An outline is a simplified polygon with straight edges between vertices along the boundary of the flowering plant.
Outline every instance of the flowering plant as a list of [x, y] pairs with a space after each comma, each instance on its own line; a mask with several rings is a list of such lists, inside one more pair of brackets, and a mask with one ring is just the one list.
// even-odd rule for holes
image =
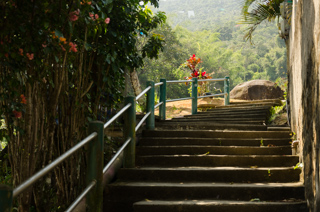
[[[183, 64], [181, 65], [184, 67], [188, 67], [191, 72], [191, 76], [185, 77], [185, 79], [190, 80], [195, 77], [199, 79], [211, 79], [212, 77], [208, 75], [205, 71], [201, 71], [204, 69], [201, 67], [199, 67], [202, 62], [203, 61], [194, 54], [190, 57], [190, 58], [186, 60], [187, 61]], [[199, 83], [198, 91], [200, 94], [206, 92], [206, 85], [205, 87], [206, 82], [199, 82], [198, 85]], [[185, 84], [188, 85], [188, 83]]]
[[211, 77], [204, 71], [201, 70], [204, 68], [199, 68], [199, 64], [202, 63], [201, 59], [195, 56], [197, 55], [193, 54], [193, 56], [189, 56], [191, 57], [181, 66], [187, 67], [189, 68], [191, 72], [191, 76], [187, 77], [184, 78], [189, 80], [195, 77], [197, 77], [199, 79], [210, 79]]

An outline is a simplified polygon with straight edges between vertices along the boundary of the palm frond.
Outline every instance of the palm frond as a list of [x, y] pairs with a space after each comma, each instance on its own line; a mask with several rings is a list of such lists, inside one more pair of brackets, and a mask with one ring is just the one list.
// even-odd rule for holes
[[250, 26], [246, 29], [247, 33], [245, 34], [244, 38], [247, 42], [249, 40], [251, 44], [253, 44], [252, 39], [252, 35], [255, 30], [262, 22], [266, 20], [268, 21], [272, 21], [274, 20], [281, 15], [280, 12], [280, 4], [285, 0], [245, 0], [243, 5], [242, 12], [242, 19], [239, 24], [245, 24]]

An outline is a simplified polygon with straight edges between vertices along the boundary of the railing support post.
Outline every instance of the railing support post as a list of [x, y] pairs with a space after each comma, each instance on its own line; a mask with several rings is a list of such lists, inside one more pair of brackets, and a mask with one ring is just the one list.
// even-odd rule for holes
[[98, 133], [97, 137], [88, 144], [88, 152], [87, 150], [88, 157], [88, 161], [86, 177], [86, 184], [90, 183], [94, 180], [96, 180], [96, 184], [94, 188], [89, 193], [87, 197], [87, 207], [88, 211], [98, 212], [102, 211], [103, 195], [103, 188], [102, 183], [103, 179], [104, 145], [104, 126], [103, 122], [98, 121], [94, 121], [89, 123], [89, 133], [97, 132]]
[[192, 99], [193, 97], [192, 102], [192, 115], [198, 114], [197, 113], [197, 107], [198, 91], [198, 80], [197, 78], [193, 78], [192, 87]]
[[124, 153], [124, 162], [123, 164], [124, 168], [134, 168], [135, 166], [135, 158], [136, 138], [135, 128], [136, 126], [136, 98], [132, 96], [129, 96], [125, 98], [125, 105], [129, 104], [130, 102], [131, 106], [131, 107], [127, 109], [127, 110], [124, 115], [124, 138], [125, 140], [129, 138], [131, 138], [131, 140], [127, 147], [125, 148]]
[[147, 119], [146, 122], [146, 128], [152, 130], [155, 128], [154, 108], [155, 105], [154, 104], [155, 101], [154, 86], [155, 85], [153, 81], [148, 81], [147, 83], [147, 87], [150, 86], [151, 86], [151, 88], [147, 93], [147, 103], [146, 107], [147, 109], [146, 113], [151, 112], [151, 113]]
[[159, 108], [159, 112], [160, 120], [165, 120], [166, 118], [166, 79], [160, 79], [160, 83], [161, 82], [164, 84], [160, 85], [160, 102], [164, 102], [163, 103]]
[[12, 205], [13, 189], [11, 187], [4, 185], [0, 185], [0, 211], [7, 212], [11, 212], [12, 210]]
[[226, 93], [225, 96], [225, 105], [230, 105], [230, 82], [229, 77], [225, 77], [224, 86], [224, 93]]

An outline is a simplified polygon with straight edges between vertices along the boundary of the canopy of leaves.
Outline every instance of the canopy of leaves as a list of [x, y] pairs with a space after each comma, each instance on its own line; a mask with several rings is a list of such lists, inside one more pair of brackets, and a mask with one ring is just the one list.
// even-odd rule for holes
[[[186, 0], [168, 0], [166, 1], [161, 1], [159, 9], [154, 8], [153, 11], [165, 11], [168, 17], [168, 22], [172, 29], [168, 26], [165, 28], [158, 28], [157, 33], [164, 35], [164, 40], [170, 44], [165, 46], [164, 54], [160, 53], [159, 60], [147, 60], [144, 67], [140, 70], [139, 75], [142, 82], [149, 80], [159, 81], [159, 77], [165, 78], [169, 80], [183, 79], [190, 74], [184, 70], [177, 68], [187, 59], [194, 54], [201, 58], [203, 70], [214, 78], [218, 78], [229, 76], [231, 80], [231, 88], [242, 82], [257, 79], [262, 79], [275, 81], [284, 86], [287, 71], [286, 62], [286, 53], [285, 42], [279, 37], [277, 27], [274, 22], [263, 22], [257, 27], [253, 39], [256, 45], [251, 45], [242, 38], [248, 27], [239, 23], [241, 19], [242, 2], [235, 0], [200, 0], [196, 1]], [[188, 96], [186, 86], [174, 87], [174, 92], [168, 94], [168, 98], [176, 98]], [[212, 83], [210, 88], [214, 91], [214, 87], [223, 89], [223, 83]], [[188, 11], [193, 11], [195, 16], [188, 16]], [[173, 91], [169, 88], [169, 92]]]
[[[6, 127], [1, 129], [0, 135], [5, 137], [8, 142], [10, 164], [12, 169], [12, 183], [15, 187], [28, 178], [42, 167], [69, 149], [86, 136], [86, 127], [89, 121], [98, 119], [105, 121], [122, 98], [121, 92], [124, 86], [124, 79], [123, 68], [142, 67], [144, 57], [156, 58], [163, 45], [161, 36], [153, 35], [151, 31], [163, 22], [166, 18], [163, 12], [154, 13], [145, 6], [149, 3], [158, 7], [158, 0], [144, 0], [142, 6], [139, 0], [103, 0], [99, 1], [79, 0], [61, 0], [57, 1], [47, 0], [38, 1], [2, 0], [0, 4], [0, 83], [0, 115], [5, 119]], [[84, 187], [84, 177], [80, 173], [84, 173], [86, 165], [85, 154], [81, 152], [70, 161], [67, 161], [52, 174], [52, 181], [50, 185], [42, 181], [32, 188], [19, 198], [19, 211], [26, 211], [35, 203], [38, 211], [57, 211], [65, 209], [66, 205], [70, 204]], [[142, 33], [148, 38], [140, 50], [136, 45]]]

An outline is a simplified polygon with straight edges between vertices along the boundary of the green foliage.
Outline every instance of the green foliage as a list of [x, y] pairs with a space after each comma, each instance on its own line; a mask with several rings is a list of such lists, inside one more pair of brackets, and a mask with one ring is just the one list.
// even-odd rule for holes
[[281, 15], [280, 10], [280, 4], [285, 0], [243, 0], [242, 6], [243, 5], [241, 13], [242, 13], [242, 21], [239, 23], [249, 25], [248, 29], [247, 27], [247, 32], [244, 37], [246, 40], [250, 40], [251, 43], [252, 39], [252, 35], [253, 33], [256, 29], [262, 22], [267, 21], [271, 22], [277, 18], [279, 19]]
[[[158, 82], [163, 78], [169, 80], [182, 79], [185, 75], [185, 71], [183, 71], [178, 68], [183, 60], [188, 56], [182, 45], [178, 40], [177, 37], [168, 24], [163, 24], [156, 29], [155, 29], [150, 33], [154, 34], [159, 35], [165, 42], [163, 46], [163, 51], [159, 53], [158, 59], [150, 58], [145, 58], [143, 61], [143, 66], [137, 70], [140, 82], [142, 85], [146, 85], [146, 81], [152, 80]], [[182, 97], [184, 97], [188, 95], [186, 86], [182, 84], [169, 84], [167, 91], [167, 98], [172, 99]]]
[[278, 115], [281, 111], [283, 111], [286, 105], [284, 104], [280, 106], [275, 106], [270, 108], [269, 115], [268, 123], [271, 123]]
[[[69, 149], [86, 136], [86, 125], [90, 121], [99, 119], [105, 121], [107, 113], [122, 101], [122, 91], [124, 87], [124, 78], [123, 69], [128, 68], [138, 68], [142, 66], [144, 57], [157, 58], [159, 51], [164, 47], [162, 37], [150, 32], [165, 20], [165, 14], [160, 12], [155, 15], [146, 5], [151, 2], [154, 6], [158, 6], [158, 0], [144, 1], [144, 5], [140, 5], [140, 0], [116, 0], [91, 1], [85, 0], [31, 1], [5, 0], [0, 2], [0, 70], [0, 114], [5, 120], [7, 127], [0, 129], [0, 140], [7, 138], [9, 151], [14, 153], [9, 155], [15, 186], [21, 183], [42, 167]], [[51, 193], [47, 192], [48, 185], [43, 179], [18, 201], [33, 204], [30, 199], [25, 198], [33, 196], [38, 211], [46, 211], [50, 205], [61, 205], [51, 201], [52, 194], [60, 193], [54, 201], [69, 205], [84, 187], [84, 180], [80, 173], [84, 173], [86, 164], [85, 152], [80, 152], [57, 168], [52, 174], [53, 185], [57, 185]], [[19, 211], [26, 211], [30, 204], [19, 204]], [[137, 48], [137, 44], [144, 35], [147, 41]], [[64, 210], [66, 206], [62, 204], [60, 210]]]
[[300, 163], [300, 162], [296, 164], [294, 168], [294, 170], [298, 169], [302, 170], [303, 166], [303, 163]]
[[[200, 0], [196, 1], [186, 0], [169, 0], [165, 1], [161, 1], [159, 9], [152, 9], [155, 11], [165, 11], [168, 17], [168, 23], [174, 28], [172, 29], [166, 24], [156, 30], [156, 34], [162, 34], [167, 43], [162, 54], [160, 52], [158, 60], [145, 60], [145, 66], [137, 72], [143, 85], [148, 78], [158, 82], [160, 78], [165, 78], [171, 80], [183, 79], [189, 73], [178, 68], [185, 59], [195, 54], [203, 60], [202, 66], [209, 76], [216, 78], [230, 77], [230, 85], [231, 89], [240, 83], [251, 80], [260, 79], [276, 81], [284, 88], [287, 70], [286, 63], [287, 63], [285, 42], [279, 37], [277, 27], [274, 22], [264, 22], [257, 26], [253, 40], [256, 45], [251, 45], [242, 38], [247, 26], [237, 24], [241, 18], [241, 11], [242, 7], [241, 2], [234, 0]], [[187, 97], [187, 90], [185, 86], [168, 85], [174, 87], [167, 90], [169, 98]], [[209, 83], [209, 92], [219, 89], [223, 90], [223, 83], [218, 82], [214, 83]], [[189, 18], [187, 12], [194, 11], [195, 16]]]

